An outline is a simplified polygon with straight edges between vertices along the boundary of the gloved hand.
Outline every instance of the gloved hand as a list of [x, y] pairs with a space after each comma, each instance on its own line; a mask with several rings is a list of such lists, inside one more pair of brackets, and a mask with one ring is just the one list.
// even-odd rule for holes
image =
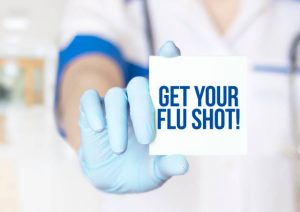
[[[188, 168], [188, 163], [184, 157], [179, 155], [167, 156], [149, 156], [148, 151], [149, 143], [153, 141], [155, 137], [155, 111], [150, 97], [147, 78], [137, 77], [130, 81], [126, 89], [118, 88], [113, 88], [108, 91], [104, 98], [100, 97], [95, 90], [89, 90], [85, 92], [81, 98], [80, 121], [81, 138], [80, 157], [81, 166], [85, 174], [94, 185], [99, 189], [106, 192], [115, 193], [132, 193], [145, 192], [159, 187], [172, 176], [181, 175], [187, 172]], [[160, 50], [160, 56], [172, 57], [180, 55], [179, 49], [171, 42], [167, 42]]]

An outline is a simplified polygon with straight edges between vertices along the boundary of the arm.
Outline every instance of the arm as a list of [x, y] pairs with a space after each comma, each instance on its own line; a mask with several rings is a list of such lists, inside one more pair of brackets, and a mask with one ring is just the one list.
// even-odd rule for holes
[[80, 143], [80, 132], [78, 124], [79, 116], [79, 112], [80, 98], [84, 91], [91, 89], [97, 90], [102, 97], [110, 87], [125, 87], [122, 78], [122, 74], [117, 65], [111, 60], [106, 57], [98, 55], [88, 55], [75, 60], [65, 71], [61, 83], [59, 94], [59, 101], [58, 105], [60, 121], [61, 121], [63, 129], [65, 130], [67, 139], [71, 146], [77, 150], [78, 150]]

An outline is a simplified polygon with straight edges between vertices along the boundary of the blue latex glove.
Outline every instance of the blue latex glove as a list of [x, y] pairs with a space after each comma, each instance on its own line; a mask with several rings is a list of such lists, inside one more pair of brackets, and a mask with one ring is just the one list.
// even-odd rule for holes
[[[137, 77], [130, 81], [126, 89], [118, 88], [113, 88], [108, 91], [104, 98], [101, 98], [95, 90], [89, 90], [84, 93], [81, 99], [80, 127], [81, 131], [80, 161], [84, 173], [97, 188], [103, 191], [113, 193], [132, 193], [145, 192], [159, 187], [172, 176], [185, 174], [188, 169], [188, 161], [182, 156], [177, 155], [169, 156], [150, 156], [148, 153], [149, 143], [153, 141], [155, 137], [155, 111], [150, 97], [147, 78]], [[172, 57], [180, 55], [179, 49], [171, 42], [167, 42], [160, 50], [160, 56]]]

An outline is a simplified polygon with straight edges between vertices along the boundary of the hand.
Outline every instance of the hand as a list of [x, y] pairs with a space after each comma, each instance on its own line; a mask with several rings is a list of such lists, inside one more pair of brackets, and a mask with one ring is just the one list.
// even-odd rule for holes
[[[80, 155], [80, 160], [82, 168], [85, 174], [96, 187], [103, 191], [113, 193], [132, 193], [145, 192], [159, 187], [172, 176], [181, 175], [187, 172], [188, 168], [188, 163], [184, 157], [179, 155], [165, 156], [150, 156], [148, 152], [149, 144], [155, 139], [155, 111], [150, 97], [147, 78], [137, 77], [130, 81], [126, 89], [118, 88], [111, 88], [102, 99], [95, 90], [89, 90], [85, 92], [81, 98], [80, 119], [81, 140]], [[160, 53], [161, 56], [171, 57], [180, 55], [179, 49], [170, 41], [161, 48]]]

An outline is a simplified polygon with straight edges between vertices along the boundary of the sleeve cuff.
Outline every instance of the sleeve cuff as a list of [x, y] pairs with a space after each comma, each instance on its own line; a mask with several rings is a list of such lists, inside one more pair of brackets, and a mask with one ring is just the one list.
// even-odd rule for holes
[[58, 119], [57, 108], [59, 90], [62, 77], [67, 66], [75, 60], [79, 58], [84, 55], [92, 54], [96, 54], [103, 55], [110, 58], [116, 62], [123, 74], [123, 78], [126, 85], [130, 79], [136, 76], [148, 76], [148, 67], [143, 67], [134, 63], [131, 63], [125, 60], [121, 52], [117, 46], [110, 42], [94, 35], [77, 35], [67, 47], [59, 52], [59, 58], [57, 74], [56, 81], [55, 94], [54, 107], [54, 111], [56, 119], [56, 125], [61, 136], [65, 138], [65, 133], [61, 127]]
[[108, 57], [115, 61], [117, 65], [119, 65], [120, 69], [122, 72], [125, 83], [127, 83], [129, 79], [128, 68], [120, 50], [112, 43], [106, 40], [96, 36], [92, 35], [77, 35], [67, 47], [59, 52], [59, 59], [56, 80], [54, 108], [56, 116], [56, 120], [59, 133], [65, 138], [65, 133], [60, 126], [57, 116], [57, 105], [59, 96], [58, 96], [61, 80], [65, 70], [67, 66], [75, 60], [84, 55], [93, 54], [100, 54]]
[[76, 59], [84, 55], [91, 54], [101, 54], [106, 56], [114, 60], [120, 67], [123, 73], [124, 79], [126, 82], [128, 74], [127, 71], [126, 63], [119, 48], [112, 43], [99, 37], [91, 35], [77, 35], [68, 46], [64, 49], [60, 51], [59, 56], [59, 60], [57, 78], [57, 83], [59, 83], [61, 79], [65, 69], [68, 65]]

